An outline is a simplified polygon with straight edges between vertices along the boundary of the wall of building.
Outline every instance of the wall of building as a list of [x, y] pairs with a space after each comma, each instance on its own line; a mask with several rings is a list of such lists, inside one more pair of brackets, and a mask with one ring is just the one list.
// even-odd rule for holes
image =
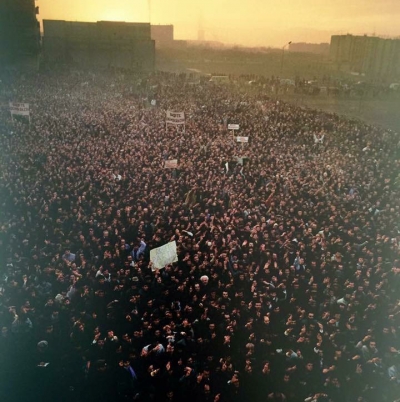
[[101, 21], [96, 23], [84, 22], [76, 22], [53, 20], [43, 20], [44, 31], [43, 44], [45, 60], [50, 63], [69, 63], [90, 68], [96, 67], [105, 68], [109, 67], [128, 68], [149, 71], [154, 70], [155, 56], [154, 42], [150, 36], [150, 24], [144, 23], [133, 23]]
[[35, 5], [35, 0], [0, 0], [0, 63], [17, 62], [37, 57], [40, 49], [40, 27], [36, 17], [38, 10]]

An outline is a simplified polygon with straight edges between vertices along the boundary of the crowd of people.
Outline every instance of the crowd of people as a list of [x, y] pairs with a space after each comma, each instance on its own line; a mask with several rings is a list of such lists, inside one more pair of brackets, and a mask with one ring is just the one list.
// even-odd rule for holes
[[[126, 72], [91, 73], [74, 71], [20, 76], [9, 73], [1, 77], [0, 96], [3, 101], [25, 102], [30, 104], [30, 122], [23, 116], [11, 116], [7, 106], [0, 111], [1, 180], [0, 245], [0, 396], [2, 401], [81, 401], [230, 402], [243, 401], [268, 402], [395, 402], [400, 396], [400, 189], [395, 185], [400, 166], [398, 133], [333, 114], [297, 107], [275, 99], [233, 83], [219, 84], [164, 72], [141, 76]], [[175, 240], [179, 261], [156, 270], [150, 259], [150, 250]], [[166, 126], [167, 111], [185, 112], [185, 127]], [[165, 160], [178, 159], [177, 169], [165, 168]], [[249, 137], [249, 143], [237, 143], [236, 136]], [[228, 124], [239, 124], [238, 131], [228, 131]]]

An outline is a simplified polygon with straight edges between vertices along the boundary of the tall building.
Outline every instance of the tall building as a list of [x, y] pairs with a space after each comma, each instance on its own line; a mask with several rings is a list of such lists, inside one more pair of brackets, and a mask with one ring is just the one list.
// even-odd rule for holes
[[67, 64], [91, 68], [96, 67], [105, 68], [110, 67], [134, 69], [140, 71], [154, 71], [155, 57], [155, 49], [154, 42], [151, 38], [150, 23], [134, 23], [102, 21], [96, 23], [88, 22], [74, 22], [59, 20], [43, 20], [44, 31], [43, 44], [44, 59], [46, 63], [55, 64]]
[[156, 46], [169, 45], [173, 44], [174, 38], [174, 27], [171, 23], [170, 25], [151, 25], [151, 37], [155, 42]]
[[391, 78], [400, 77], [400, 39], [387, 39], [369, 36], [339, 35], [331, 36], [330, 55], [331, 60], [336, 64], [338, 68], [349, 71], [366, 74], [372, 77], [382, 77]]
[[29, 61], [37, 57], [40, 49], [40, 26], [36, 16], [39, 12], [39, 8], [35, 6], [35, 0], [0, 0], [0, 65], [11, 63]]

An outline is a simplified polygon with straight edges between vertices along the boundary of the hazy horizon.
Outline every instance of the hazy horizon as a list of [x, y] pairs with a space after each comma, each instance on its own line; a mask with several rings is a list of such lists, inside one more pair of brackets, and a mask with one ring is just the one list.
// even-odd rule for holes
[[331, 35], [348, 33], [356, 35], [364, 34], [393, 37], [400, 36], [400, 27], [398, 23], [400, 12], [400, 2], [396, 0], [382, 0], [378, 3], [373, 0], [354, 0], [350, 3], [346, 0], [281, 0], [278, 4], [270, 0], [248, 0], [244, 3], [237, 0], [168, 0], [116, 0], [112, 2], [104, 0], [71, 0], [67, 3], [60, 0], [37, 0], [35, 4], [40, 7], [39, 19], [59, 19], [75, 21], [94, 21], [107, 20], [131, 22], [151, 22], [151, 24], [174, 24], [175, 39], [191, 40], [197, 39], [199, 30], [203, 30], [205, 40], [248, 46], [282, 47], [287, 41], [316, 43], [329, 42]]

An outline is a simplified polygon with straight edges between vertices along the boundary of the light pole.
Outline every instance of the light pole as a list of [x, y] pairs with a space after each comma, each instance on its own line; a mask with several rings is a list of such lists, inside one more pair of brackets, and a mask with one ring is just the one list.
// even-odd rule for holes
[[291, 44], [292, 42], [293, 41], [289, 41], [289, 42], [285, 44], [282, 48], [281, 62], [280, 75], [282, 76], [283, 69], [284, 57], [284, 51], [285, 47]]

